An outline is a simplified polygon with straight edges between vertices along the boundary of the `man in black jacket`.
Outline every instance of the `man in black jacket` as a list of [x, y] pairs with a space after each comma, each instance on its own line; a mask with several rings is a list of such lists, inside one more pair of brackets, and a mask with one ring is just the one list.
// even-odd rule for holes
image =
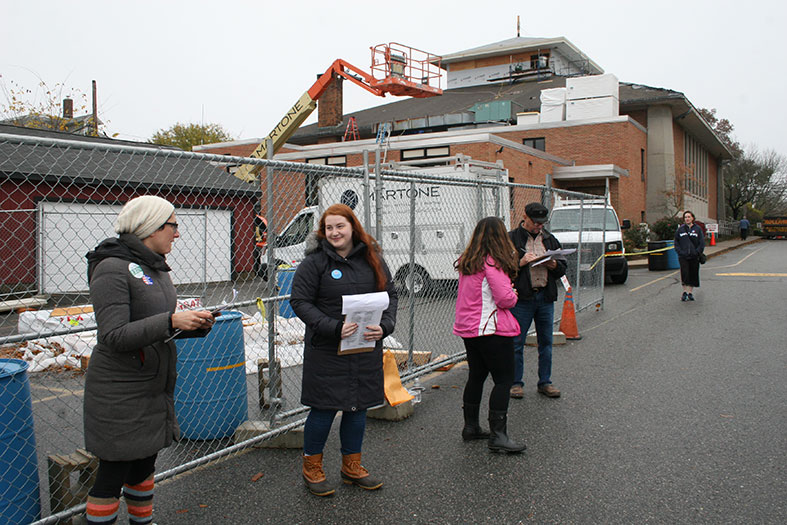
[[511, 311], [519, 323], [521, 330], [520, 335], [514, 339], [515, 361], [514, 382], [510, 393], [512, 398], [521, 398], [525, 395], [523, 390], [524, 360], [524, 344], [530, 325], [535, 321], [538, 345], [538, 392], [548, 397], [555, 398], [560, 397], [560, 391], [551, 384], [552, 349], [554, 314], [554, 303], [557, 299], [557, 282], [566, 272], [566, 260], [550, 259], [540, 264], [530, 265], [548, 250], [560, 249], [560, 242], [542, 226], [548, 218], [548, 208], [537, 202], [532, 202], [526, 205], [524, 219], [517, 228], [511, 231], [509, 235], [517, 250], [520, 257], [520, 270], [514, 284], [518, 294], [518, 301]]

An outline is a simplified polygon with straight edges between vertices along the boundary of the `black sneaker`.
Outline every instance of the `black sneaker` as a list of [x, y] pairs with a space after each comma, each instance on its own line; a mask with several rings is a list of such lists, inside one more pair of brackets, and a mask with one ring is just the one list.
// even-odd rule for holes
[[683, 292], [681, 299], [681, 301], [686, 302], [684, 301], [690, 300], [688, 299], [689, 295], [687, 292]]
[[692, 293], [688, 293], [688, 301], [693, 301], [695, 300], [693, 295]]

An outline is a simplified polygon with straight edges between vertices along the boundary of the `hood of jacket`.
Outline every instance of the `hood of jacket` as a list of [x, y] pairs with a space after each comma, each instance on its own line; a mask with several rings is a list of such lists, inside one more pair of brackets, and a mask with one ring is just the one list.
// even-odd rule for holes
[[103, 241], [93, 250], [87, 253], [86, 256], [88, 263], [88, 283], [90, 282], [94, 269], [99, 263], [105, 259], [114, 257], [139, 264], [143, 264], [159, 271], [171, 271], [171, 268], [167, 265], [165, 257], [152, 251], [136, 236], [130, 233], [124, 233], [117, 237], [108, 238]]

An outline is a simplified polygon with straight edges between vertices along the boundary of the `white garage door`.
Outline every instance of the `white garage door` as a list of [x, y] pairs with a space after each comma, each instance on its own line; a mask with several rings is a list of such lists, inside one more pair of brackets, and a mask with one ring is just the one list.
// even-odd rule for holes
[[[105, 238], [115, 236], [113, 224], [122, 206], [73, 203], [57, 203], [41, 202], [38, 206], [40, 222], [37, 259], [42, 293], [52, 294], [82, 292], [88, 289], [86, 276], [87, 266], [85, 255]], [[176, 209], [179, 226], [180, 238], [176, 240], [173, 250], [166, 258], [172, 269], [171, 276], [175, 284], [231, 281], [231, 210]]]

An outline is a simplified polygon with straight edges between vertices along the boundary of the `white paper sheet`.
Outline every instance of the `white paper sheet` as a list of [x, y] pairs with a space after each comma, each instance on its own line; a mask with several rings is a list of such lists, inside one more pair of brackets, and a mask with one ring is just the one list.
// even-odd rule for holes
[[573, 253], [577, 250], [572, 248], [572, 249], [547, 250], [543, 256], [539, 259], [534, 262], [529, 263], [531, 267], [537, 266], [551, 259], [556, 259], [565, 260], [565, 256], [569, 254]]
[[389, 297], [387, 292], [376, 292], [374, 293], [347, 295], [343, 296], [343, 303], [342, 312], [345, 316], [345, 323], [358, 323], [358, 329], [353, 335], [341, 340], [340, 351], [344, 351], [361, 348], [369, 348], [374, 346], [375, 342], [365, 340], [363, 336], [367, 325], [379, 325], [383, 311], [389, 306]]

